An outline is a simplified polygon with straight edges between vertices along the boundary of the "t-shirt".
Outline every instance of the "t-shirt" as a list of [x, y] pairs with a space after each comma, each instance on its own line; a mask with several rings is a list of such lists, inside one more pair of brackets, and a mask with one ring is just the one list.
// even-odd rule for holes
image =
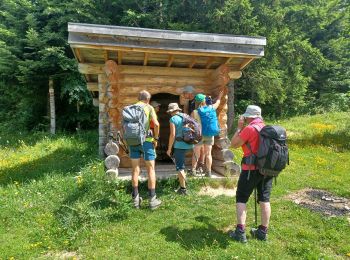
[[182, 132], [183, 124], [182, 126], [183, 119], [182, 117], [178, 115], [171, 116], [170, 123], [173, 123], [175, 126], [175, 137], [174, 148], [181, 149], [192, 149], [194, 145], [190, 144], [189, 144], [183, 141], [178, 141], [177, 142], [176, 137], [181, 137], [182, 139]]
[[[260, 126], [261, 129], [265, 125], [262, 119], [260, 118], [255, 118], [250, 124], [243, 128], [239, 135], [240, 138], [246, 143], [242, 145], [242, 149], [244, 154], [243, 156], [246, 157], [250, 155], [251, 153], [250, 149], [246, 145], [248, 142], [253, 153], [254, 154], [256, 154], [258, 150], [259, 146], [259, 134], [258, 132], [252, 125], [256, 124]], [[252, 170], [256, 169], [255, 165], [253, 164], [242, 164], [242, 170]]]
[[[148, 133], [150, 129], [150, 125], [151, 121], [153, 118], [157, 119], [157, 116], [155, 111], [153, 107], [152, 106], [141, 101], [140, 101], [135, 104], [139, 105], [144, 107], [143, 108], [148, 119], [148, 120], [145, 127], [147, 133]], [[145, 141], [152, 142], [154, 141], [153, 135], [152, 137], [147, 137]]]

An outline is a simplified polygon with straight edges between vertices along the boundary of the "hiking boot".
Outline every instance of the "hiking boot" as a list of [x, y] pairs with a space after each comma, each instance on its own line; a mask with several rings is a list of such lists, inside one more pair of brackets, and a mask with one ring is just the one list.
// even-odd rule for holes
[[195, 176], [196, 174], [196, 170], [194, 169], [188, 169], [187, 171], [187, 175], [190, 176]]
[[139, 196], [139, 194], [137, 194], [136, 197], [132, 198], [134, 207], [137, 209], [139, 209], [141, 206], [142, 201], [142, 197]]
[[262, 229], [260, 227], [258, 228], [252, 228], [250, 231], [250, 233], [252, 237], [262, 241], [266, 241], [267, 239], [267, 232]]
[[149, 206], [151, 210], [157, 209], [161, 204], [163, 202], [160, 200], [155, 196], [153, 196], [153, 197], [149, 199]]
[[205, 175], [206, 177], [211, 178], [212, 178], [212, 173], [211, 172], [207, 172]]
[[247, 243], [247, 240], [245, 231], [238, 228], [236, 228], [233, 232], [233, 230], [229, 232], [229, 237], [239, 242], [246, 243]]
[[176, 193], [179, 195], [184, 195], [184, 196], [188, 195], [187, 190], [188, 189], [183, 189], [180, 187], [177, 191], [176, 189]]

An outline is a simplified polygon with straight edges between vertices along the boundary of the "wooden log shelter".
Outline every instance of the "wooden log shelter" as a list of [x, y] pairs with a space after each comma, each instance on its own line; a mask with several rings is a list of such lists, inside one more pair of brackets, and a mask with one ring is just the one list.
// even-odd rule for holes
[[[184, 87], [190, 85], [194, 87], [196, 92], [212, 96], [214, 99], [222, 89], [225, 94], [217, 111], [221, 130], [220, 136], [216, 137], [213, 149], [213, 170], [219, 173], [223, 173], [225, 158], [224, 154], [227, 147], [227, 124], [228, 116], [233, 107], [233, 102], [228, 85], [232, 87], [232, 81], [240, 78], [244, 68], [254, 60], [264, 56], [265, 37], [236, 36], [230, 35], [176, 31], [76, 23], [68, 23], [69, 37], [68, 41], [78, 62], [79, 71], [83, 74], [86, 80], [88, 89], [95, 96], [93, 104], [99, 107], [99, 154], [104, 157], [104, 149], [109, 140], [109, 135], [121, 131], [121, 113], [124, 106], [137, 102], [138, 93], [142, 90], [147, 90], [152, 94], [152, 98], [162, 105], [158, 115], [161, 127], [160, 144], [157, 153], [160, 160], [164, 159], [169, 133], [169, 117], [166, 113], [167, 105], [172, 102], [177, 102], [182, 105], [189, 101], [184, 98], [183, 91]], [[119, 149], [120, 167], [131, 167], [130, 160], [123, 149]]]

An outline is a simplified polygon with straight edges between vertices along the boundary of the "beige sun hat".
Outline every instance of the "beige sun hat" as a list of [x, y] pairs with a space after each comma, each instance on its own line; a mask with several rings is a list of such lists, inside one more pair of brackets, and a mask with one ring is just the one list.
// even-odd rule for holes
[[155, 108], [161, 106], [161, 104], [156, 101], [152, 101], [151, 103], [150, 101], [150, 105]]
[[168, 106], [168, 108], [167, 113], [171, 113], [175, 111], [182, 111], [182, 109], [180, 109], [178, 104], [176, 103], [170, 103]]
[[248, 108], [247, 106], [245, 113], [241, 116], [248, 118], [262, 118], [261, 115], [261, 108], [259, 106], [253, 105], [248, 105]]

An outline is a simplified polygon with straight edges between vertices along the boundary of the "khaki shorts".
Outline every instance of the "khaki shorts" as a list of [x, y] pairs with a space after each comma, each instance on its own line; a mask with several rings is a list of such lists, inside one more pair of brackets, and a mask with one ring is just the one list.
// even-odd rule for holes
[[214, 145], [214, 136], [202, 136], [202, 140], [197, 144], [200, 145], [204, 145], [202, 144], [207, 145]]

